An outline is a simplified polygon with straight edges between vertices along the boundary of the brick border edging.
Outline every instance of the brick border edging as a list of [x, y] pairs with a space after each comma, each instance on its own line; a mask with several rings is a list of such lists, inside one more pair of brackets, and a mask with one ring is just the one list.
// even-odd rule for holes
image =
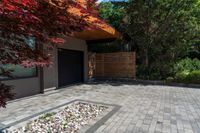
[[189, 84], [181, 83], [169, 82], [163, 81], [147, 80], [132, 79], [128, 78], [117, 78], [119, 79], [111, 78], [102, 78], [98, 79], [95, 79], [92, 81], [88, 83], [97, 82], [120, 82], [130, 84], [136, 84], [151, 85], [160, 85], [167, 86], [182, 87], [195, 88], [200, 89], [200, 84]]
[[39, 112], [32, 115], [24, 118], [16, 121], [6, 125], [1, 124], [4, 126], [2, 127], [0, 127], [0, 133], [2, 133], [2, 131], [6, 129], [11, 127], [12, 126], [17, 125], [17, 124], [28, 120], [38, 116], [46, 113], [56, 109], [64, 106], [72, 103], [78, 101], [76, 100], [72, 100], [72, 101], [62, 104], [52, 108]]
[[[117, 105], [113, 105], [111, 104], [109, 105], [115, 107], [107, 114], [95, 123], [95, 124], [85, 131], [85, 133], [93, 133], [99, 129], [103, 124], [104, 126], [104, 123], [118, 111], [121, 107], [122, 106]], [[105, 104], [101, 103], [104, 105], [108, 105], [110, 104]]]
[[52, 108], [42, 111], [32, 115], [16, 121], [12, 123], [5, 125], [1, 123], [0, 124], [0, 133], [3, 133], [3, 129], [4, 130], [11, 127], [12, 126], [17, 125], [17, 124], [28, 120], [41, 115], [61, 107], [66, 106], [74, 102], [79, 102], [77, 101], [90, 103], [103, 105], [108, 106], [112, 106], [113, 108], [113, 109], [100, 119], [93, 125], [88, 129], [87, 129], [85, 133], [93, 133], [101, 126], [111, 117], [121, 108], [121, 106], [114, 104], [109, 104], [100, 102], [85, 100], [80, 99], [76, 99], [71, 101], [70, 101], [66, 103], [62, 104]]

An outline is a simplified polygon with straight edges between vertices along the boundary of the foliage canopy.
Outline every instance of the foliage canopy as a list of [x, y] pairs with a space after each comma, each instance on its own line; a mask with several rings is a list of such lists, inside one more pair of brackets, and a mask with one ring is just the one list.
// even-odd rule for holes
[[137, 49], [137, 53], [139, 57], [139, 63], [146, 71], [146, 75], [151, 75], [155, 69], [163, 78], [167, 76], [170, 68], [170, 64], [175, 62], [178, 59], [188, 55], [190, 50], [199, 47], [200, 43], [200, 5], [199, 0], [145, 0], [130, 0], [126, 7], [127, 20], [125, 24], [124, 24], [126, 31], [131, 39], [131, 45]]
[[[17, 64], [21, 65], [25, 67], [40, 66], [42, 67], [50, 65], [51, 61], [51, 55], [47, 52], [52, 49], [53, 44], [63, 44], [65, 40], [63, 39], [65, 35], [70, 36], [75, 32], [79, 32], [85, 29], [89, 29], [89, 24], [85, 20], [89, 15], [93, 15], [97, 16], [98, 13], [96, 9], [95, 4], [96, 0], [86, 0], [85, 7], [84, 7], [79, 3], [72, 0], [0, 0], [0, 61], [0, 65], [1, 75], [9, 76], [10, 72], [4, 69], [3, 64]], [[8, 86], [4, 85], [0, 82], [0, 108], [1, 106], [5, 107], [6, 102], [7, 98], [11, 98], [12, 97]], [[34, 37], [37, 43], [37, 47], [33, 48], [27, 45], [27, 37]], [[69, 11], [73, 8], [80, 10], [80, 14], [76, 15]]]

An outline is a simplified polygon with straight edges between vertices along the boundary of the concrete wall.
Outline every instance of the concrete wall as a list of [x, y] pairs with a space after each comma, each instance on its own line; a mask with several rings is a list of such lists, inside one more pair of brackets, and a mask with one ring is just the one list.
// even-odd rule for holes
[[83, 51], [84, 53], [84, 81], [87, 81], [88, 79], [88, 56], [87, 45], [85, 41], [83, 40], [78, 39], [74, 38], [67, 37], [66, 39], [66, 43], [62, 45], [60, 45], [54, 48], [53, 55], [53, 65], [48, 68], [45, 68], [44, 71], [44, 87], [47, 88], [54, 88], [58, 87], [58, 63], [57, 54], [58, 48], [61, 48], [71, 50]]
[[19, 98], [27, 96], [32, 96], [30, 95], [38, 94], [40, 91], [40, 87], [39, 78], [37, 77], [33, 78], [29, 78], [19, 79], [13, 80], [3, 81], [3, 83], [7, 84], [5, 85], [9, 85], [13, 86], [14, 90], [13, 91], [15, 94], [15, 98]]

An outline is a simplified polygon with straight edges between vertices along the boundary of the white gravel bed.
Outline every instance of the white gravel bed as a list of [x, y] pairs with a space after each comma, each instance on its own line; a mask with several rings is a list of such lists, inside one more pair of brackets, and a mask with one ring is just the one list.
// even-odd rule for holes
[[33, 121], [28, 123], [23, 127], [10, 131], [13, 133], [74, 133], [78, 131], [81, 127], [88, 124], [90, 120], [94, 119], [95, 118], [106, 110], [108, 107], [96, 104], [91, 103], [77, 102], [66, 106], [65, 108], [57, 112], [53, 112], [45, 114], [37, 119]]

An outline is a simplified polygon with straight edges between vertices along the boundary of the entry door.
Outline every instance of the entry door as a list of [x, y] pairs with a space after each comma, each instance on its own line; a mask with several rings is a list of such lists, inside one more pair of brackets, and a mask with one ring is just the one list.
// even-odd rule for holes
[[62, 49], [58, 49], [58, 77], [59, 87], [61, 87], [77, 83], [79, 83], [83, 82], [83, 74], [84, 66], [83, 62], [84, 58], [84, 53], [80, 51], [75, 51]]

